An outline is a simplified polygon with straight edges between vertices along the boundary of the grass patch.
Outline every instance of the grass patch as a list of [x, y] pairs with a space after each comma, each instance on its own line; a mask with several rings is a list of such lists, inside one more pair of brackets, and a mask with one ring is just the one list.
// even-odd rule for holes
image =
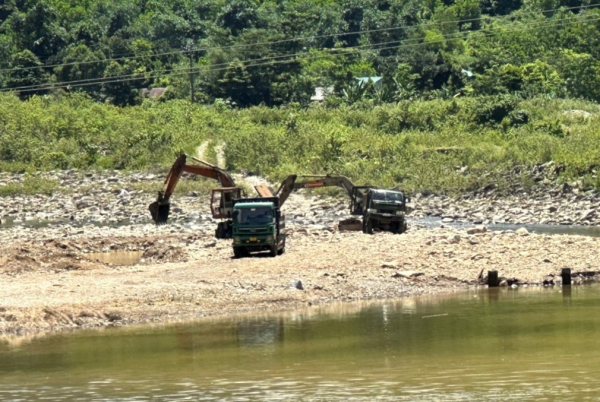
[[7, 197], [23, 195], [36, 195], [34, 194], [52, 195], [59, 187], [59, 181], [32, 176], [26, 176], [22, 183], [10, 183], [0, 187], [0, 197]]

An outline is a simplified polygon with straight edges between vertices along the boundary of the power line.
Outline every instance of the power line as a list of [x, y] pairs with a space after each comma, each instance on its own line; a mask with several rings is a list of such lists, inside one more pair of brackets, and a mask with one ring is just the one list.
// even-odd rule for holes
[[[0, 72], [28, 70], [40, 68], [50, 68], [68, 66], [103, 63], [112, 61], [133, 60], [144, 58], [172, 55], [182, 55], [188, 53], [198, 52], [219, 49], [246, 48], [263, 45], [270, 45], [295, 41], [310, 40], [342, 36], [351, 35], [357, 35], [367, 33], [381, 32], [419, 27], [436, 26], [448, 24], [459, 24], [471, 22], [481, 21], [491, 18], [488, 16], [482, 17], [459, 20], [453, 20], [427, 23], [411, 26], [393, 27], [332, 34], [324, 35], [319, 35], [291, 38], [273, 41], [257, 42], [258, 43], [207, 47], [192, 49], [181, 48], [175, 51], [159, 53], [150, 55], [128, 56], [91, 61], [86, 61], [66, 63], [61, 63], [31, 67], [23, 67], [0, 69]], [[567, 11], [580, 10], [585, 10], [600, 7], [600, 3], [595, 5], [584, 5], [580, 6], [556, 8], [537, 12], [532, 11], [525, 14], [540, 14], [554, 12], [563, 10]]]
[[[175, 76], [202, 71], [201, 67], [193, 67], [195, 68], [174, 69], [148, 76], [139, 76], [136, 74], [108, 77], [34, 85], [1, 89], [0, 92], [29, 92], [34, 91], [73, 87], [80, 87], [112, 83], [143, 80], [158, 78], [170, 73], [171, 76]], [[483, 35], [478, 38], [495, 36], [496, 34], [522, 32], [537, 28], [541, 26], [558, 26], [589, 22], [600, 20], [600, 16], [596, 18], [589, 18], [584, 21], [548, 22], [529, 25], [527, 29], [515, 29], [503, 30], [502, 27], [497, 28], [492, 32], [483, 33]], [[309, 59], [322, 56], [320, 54], [294, 53], [285, 55], [251, 60], [249, 62], [267, 61], [263, 63], [253, 64], [247, 64], [240, 66], [245, 68], [252, 67], [267, 66], [302, 61], [297, 59], [277, 61], [274, 59], [304, 55], [305, 59]], [[442, 43], [450, 39], [461, 39], [453, 37], [464, 34], [459, 32], [459, 34], [449, 35], [438, 41], [425, 42], [410, 44], [401, 44], [393, 46], [378, 48], [374, 48], [376, 51], [417, 47], [426, 46], [431, 44]], [[385, 44], [397, 43], [399, 41], [391, 41], [357, 46], [348, 48], [330, 49], [333, 51], [348, 52], [354, 50], [359, 50]], [[211, 72], [228, 70], [236, 68], [238, 66], [230, 66], [222, 68], [214, 68], [210, 67], [207, 71]], [[225, 64], [229, 65], [231, 63], [221, 63]]]
[[[135, 74], [102, 78], [58, 83], [43, 84], [12, 88], [6, 88], [0, 92], [9, 92], [13, 91], [22, 92], [27, 92], [41, 90], [98, 85], [110, 83], [133, 81], [157, 78], [161, 77], [170, 72], [171, 77], [189, 73], [191, 71], [201, 71], [199, 67], [193, 69], [181, 69], [174, 72], [175, 69], [160, 73], [148, 76], [138, 76]], [[448, 37], [442, 40], [408, 45], [399, 45], [375, 49], [373, 50], [384, 50], [414, 47], [438, 43], [443, 43]], [[300, 61], [298, 59], [286, 60], [276, 62], [271, 60], [275, 58], [268, 58], [264, 60], [270, 60], [265, 63], [252, 64], [242, 65], [246, 68], [251, 67], [274, 65]], [[215, 69], [210, 67], [207, 71], [222, 71], [237, 68], [237, 66], [230, 66], [223, 68]], [[503, 31], [500, 33], [505, 33], [526, 31], [528, 29], [520, 29], [516, 30]], [[569, 22], [571, 23], [553, 24], [546, 23], [546, 25], [569, 25], [576, 22]], [[318, 53], [314, 55], [307, 55], [309, 59], [314, 57], [321, 56]], [[495, 32], [491, 32], [483, 36], [486, 37], [493, 36]], [[339, 50], [347, 51], [347, 48]], [[294, 56], [293, 54], [286, 57]]]

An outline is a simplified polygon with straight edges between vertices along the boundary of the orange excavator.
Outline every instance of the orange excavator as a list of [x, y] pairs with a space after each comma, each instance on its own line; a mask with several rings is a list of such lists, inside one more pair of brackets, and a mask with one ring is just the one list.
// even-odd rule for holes
[[[184, 172], [190, 173], [217, 180], [222, 187], [211, 190], [211, 199], [210, 203], [212, 216], [215, 219], [221, 219], [217, 227], [215, 234], [216, 238], [232, 238], [232, 224], [233, 200], [242, 198], [242, 189], [236, 186], [232, 176], [226, 171], [216, 166], [204, 161], [191, 157], [189, 158], [195, 163], [191, 164], [187, 162], [188, 156], [182, 153], [173, 164], [164, 181], [165, 189], [158, 191], [158, 196], [156, 201], [150, 204], [149, 209], [153, 220], [157, 225], [166, 224], [170, 210], [170, 199], [180, 178]], [[260, 196], [272, 196], [271, 192], [264, 186], [255, 186]]]

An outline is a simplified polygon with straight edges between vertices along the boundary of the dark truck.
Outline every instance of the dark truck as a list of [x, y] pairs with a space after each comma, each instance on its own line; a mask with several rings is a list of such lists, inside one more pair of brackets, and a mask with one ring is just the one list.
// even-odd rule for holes
[[282, 205], [294, 189], [317, 188], [331, 186], [338, 186], [344, 189], [350, 198], [350, 214], [362, 217], [362, 229], [364, 233], [372, 234], [374, 228], [398, 234], [407, 231], [406, 214], [406, 208], [407, 198], [404, 192], [400, 190], [389, 190], [368, 186], [356, 186], [347, 178], [343, 176], [321, 175], [290, 175], [282, 184], [275, 194], [279, 196]]
[[369, 234], [373, 234], [373, 228], [389, 231], [393, 233], [402, 233], [406, 231], [407, 225], [405, 216], [406, 212], [406, 199], [405, 195], [402, 191], [381, 189], [370, 187], [353, 187], [352, 192], [350, 209], [353, 215], [362, 215], [363, 218], [362, 223], [363, 232]]
[[258, 198], [253, 198], [237, 199], [233, 201], [233, 251], [236, 258], [247, 256], [250, 252], [259, 251], [268, 251], [270, 256], [274, 257], [279, 254], [282, 254], [285, 250], [285, 234], [282, 232], [285, 227], [285, 218], [280, 209], [280, 201], [279, 197], [262, 197]]

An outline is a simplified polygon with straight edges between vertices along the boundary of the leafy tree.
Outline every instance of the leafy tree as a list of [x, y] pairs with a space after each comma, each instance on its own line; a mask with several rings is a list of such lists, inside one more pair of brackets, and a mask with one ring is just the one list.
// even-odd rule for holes
[[67, 43], [68, 35], [65, 29], [57, 24], [58, 17], [56, 11], [41, 0], [25, 13], [13, 12], [8, 21], [15, 40], [19, 48], [29, 50], [40, 59], [47, 59], [57, 54]]
[[482, 13], [492, 16], [505, 15], [509, 14], [514, 11], [519, 9], [523, 4], [523, 0], [482, 0], [480, 1]]
[[[55, 74], [58, 82], [64, 82], [79, 81], [87, 84], [86, 80], [97, 80], [101, 78], [104, 70], [103, 54], [93, 52], [84, 44], [72, 45], [66, 49], [66, 53], [62, 60], [63, 64], [59, 65], [55, 70]], [[95, 85], [87, 86], [81, 88], [87, 92], [93, 92], [97, 93], [100, 89], [100, 85]], [[72, 84], [77, 86], [77, 83]]]
[[[180, 51], [190, 42], [195, 50], [191, 61], [199, 70], [196, 77], [198, 101], [212, 104], [216, 98], [229, 99], [238, 106], [279, 105], [293, 102], [306, 103], [316, 86], [334, 86], [338, 94], [359, 75], [383, 75], [385, 91], [368, 97], [369, 102], [384, 102], [389, 91], [398, 99], [428, 98], [517, 92], [522, 96], [580, 97], [598, 100], [594, 79], [600, 54], [600, 9], [575, 7], [600, 4], [600, 0], [323, 0], [260, 1], [256, 0], [124, 0], [119, 2], [87, 0], [5, 0], [0, 6], [0, 71], [0, 88], [20, 86], [19, 82], [60, 82], [90, 80], [99, 77], [136, 78], [80, 88], [99, 100], [108, 100], [120, 105], [136, 103], [139, 89], [150, 85], [171, 86], [170, 97], [189, 97], [189, 53]], [[7, 71], [13, 64], [31, 66], [30, 70]], [[117, 59], [111, 64], [104, 59]]]
[[136, 69], [135, 63], [131, 62], [127, 62], [123, 65], [114, 61], [109, 63], [104, 72], [104, 77], [105, 81], [102, 85], [102, 89], [104, 94], [108, 100], [117, 105], [123, 106], [135, 104], [138, 94], [136, 90], [146, 86], [147, 81], [144, 77], [145, 70], [141, 69]]
[[20, 93], [21, 98], [27, 98], [35, 94], [43, 93], [43, 90], [29, 90], [29, 88], [34, 88], [45, 83], [46, 79], [43, 69], [41, 67], [42, 64], [36, 56], [29, 50], [24, 50], [24, 51], [17, 53], [12, 56], [12, 60], [10, 64], [10, 72], [6, 84], [7, 87], [16, 89], [21, 88], [25, 90], [27, 88], [28, 90]]
[[558, 70], [565, 81], [566, 90], [569, 95], [576, 98], [585, 98], [600, 102], [600, 62], [593, 58], [591, 55], [578, 53], [568, 50], [564, 50], [558, 58]]
[[234, 0], [227, 3], [217, 17], [217, 22], [219, 26], [230, 31], [233, 36], [237, 36], [244, 30], [253, 27], [260, 27], [261, 23], [261, 20], [255, 3], [250, 0]]

